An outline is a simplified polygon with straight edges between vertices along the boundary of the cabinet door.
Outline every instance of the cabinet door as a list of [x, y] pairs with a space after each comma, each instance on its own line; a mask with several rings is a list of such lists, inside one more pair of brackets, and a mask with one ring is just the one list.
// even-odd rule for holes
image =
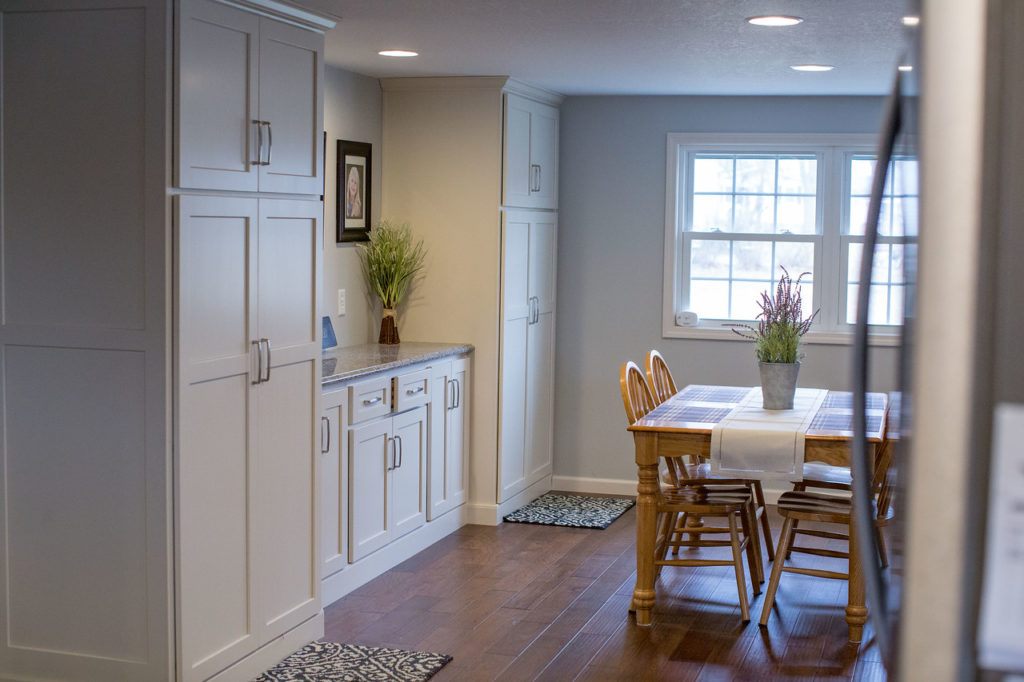
[[503, 203], [507, 206], [550, 209], [557, 208], [558, 150], [558, 110], [551, 106], [513, 94], [505, 94], [505, 105], [503, 163]]
[[344, 446], [346, 405], [337, 400], [345, 395], [343, 391], [332, 396], [330, 402], [335, 404], [323, 411], [321, 426], [320, 510], [321, 573], [326, 577], [344, 568], [347, 560], [347, 525], [348, 469], [345, 455], [347, 450]]
[[393, 457], [388, 504], [392, 521], [392, 535], [390, 539], [395, 539], [421, 526], [426, 521], [426, 493], [425, 478], [427, 434], [427, 419], [426, 408], [421, 406], [393, 417]]
[[179, 4], [179, 35], [176, 86], [177, 128], [176, 187], [253, 191], [258, 189], [257, 127], [252, 120], [257, 118], [259, 17], [251, 13], [210, 0], [185, 0]]
[[500, 503], [526, 488], [525, 450], [527, 339], [531, 312], [528, 284], [530, 213], [509, 211], [503, 214], [502, 316], [500, 358], [499, 435], [499, 472], [498, 493]]
[[452, 364], [449, 359], [432, 363], [431, 372], [430, 401], [427, 407], [428, 415], [428, 434], [429, 442], [427, 452], [427, 519], [432, 520], [449, 510], [451, 505], [447, 471], [448, 467], [446, 454], [448, 433], [448, 415], [454, 396], [454, 390], [451, 385]]
[[453, 361], [450, 383], [451, 389], [454, 393], [449, 402], [447, 413], [445, 458], [446, 466], [446, 491], [450, 509], [462, 505], [467, 500], [468, 478], [468, 465], [469, 421], [467, 417], [470, 398], [469, 358], [458, 358]]
[[176, 242], [179, 343], [177, 364], [180, 403], [176, 432], [178, 611], [180, 669], [184, 680], [204, 679], [256, 648], [258, 628], [253, 610], [255, 558], [248, 522], [259, 500], [249, 494], [248, 482], [256, 475], [254, 459], [250, 457], [249, 445], [255, 438], [255, 407], [250, 398], [251, 383], [256, 377], [250, 341], [255, 336], [255, 288], [249, 286], [248, 273], [255, 268], [257, 200], [247, 199], [183, 196], [178, 199]]
[[324, 37], [318, 33], [262, 17], [260, 21], [259, 56], [259, 119], [268, 123], [264, 127], [267, 146], [264, 161], [270, 162], [259, 166], [259, 191], [318, 195], [323, 193], [322, 89]]
[[527, 352], [526, 465], [527, 485], [531, 485], [552, 472], [553, 404], [555, 279], [557, 228], [554, 214], [543, 213], [536, 216], [530, 227], [529, 291], [535, 307], [534, 315], [528, 331]]
[[388, 510], [388, 485], [390, 469], [393, 465], [392, 460], [391, 419], [385, 418], [349, 428], [349, 544], [349, 561], [353, 562], [386, 545], [391, 540]]

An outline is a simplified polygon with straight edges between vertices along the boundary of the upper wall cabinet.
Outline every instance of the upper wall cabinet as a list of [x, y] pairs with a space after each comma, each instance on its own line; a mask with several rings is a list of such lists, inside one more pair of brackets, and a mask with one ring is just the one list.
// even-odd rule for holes
[[503, 204], [510, 207], [557, 209], [558, 149], [558, 135], [559, 113], [555, 107], [511, 93], [505, 93], [503, 192]]
[[271, 192], [318, 195], [323, 191], [322, 102], [323, 34], [217, 0], [186, 0], [179, 5], [177, 72], [177, 148], [176, 184], [179, 188]]

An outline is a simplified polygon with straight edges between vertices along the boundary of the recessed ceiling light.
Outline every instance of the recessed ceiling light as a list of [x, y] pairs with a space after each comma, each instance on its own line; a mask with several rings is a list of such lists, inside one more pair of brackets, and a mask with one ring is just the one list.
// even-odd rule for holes
[[389, 50], [382, 50], [377, 53], [380, 55], [390, 57], [413, 57], [418, 56], [419, 53], [414, 51], [397, 49], [393, 49]]
[[913, 66], [911, 65], [898, 65], [898, 70], [902, 72], [909, 72], [913, 70]]
[[920, 16], [903, 16], [901, 22], [906, 26], [915, 26], [919, 25], [920, 21]]
[[795, 25], [800, 23], [804, 20], [800, 17], [788, 16], [770, 15], [772, 16], [760, 16], [748, 18], [746, 21], [751, 24], [761, 26], [778, 27]]
[[792, 65], [790, 68], [797, 71], [812, 72], [821, 72], [833, 70], [835, 67], [830, 65], [812, 64], [805, 64], [801, 65]]

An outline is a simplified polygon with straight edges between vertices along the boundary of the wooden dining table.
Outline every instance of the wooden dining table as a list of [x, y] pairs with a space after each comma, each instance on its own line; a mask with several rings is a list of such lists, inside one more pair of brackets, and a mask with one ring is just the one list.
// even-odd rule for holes
[[[749, 387], [689, 385], [627, 428], [634, 436], [635, 460], [638, 467], [637, 530], [637, 575], [631, 610], [635, 610], [637, 625], [650, 625], [652, 608], [655, 602], [655, 548], [657, 529], [657, 501], [660, 489], [659, 458], [691, 455], [710, 458], [712, 431], [715, 425], [729, 414], [750, 391]], [[804, 459], [844, 467], [850, 466], [850, 443], [853, 436], [852, 393], [829, 391], [810, 424], [804, 440]], [[856, 544], [855, 521], [851, 520], [848, 601], [845, 612], [850, 642], [860, 642], [867, 617], [863, 576]], [[873, 463], [886, 445], [889, 399], [885, 393], [868, 393], [867, 398], [867, 429], [868, 451]], [[776, 562], [785, 558], [776, 556]]]

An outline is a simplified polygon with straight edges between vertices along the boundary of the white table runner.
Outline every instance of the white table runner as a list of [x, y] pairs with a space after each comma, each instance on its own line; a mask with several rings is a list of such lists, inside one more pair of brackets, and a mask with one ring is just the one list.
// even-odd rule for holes
[[822, 389], [797, 389], [794, 399], [794, 407], [790, 410], [763, 410], [761, 388], [755, 386], [730, 413], [713, 427], [711, 439], [711, 468], [713, 476], [770, 480], [798, 481], [803, 479], [804, 443], [806, 432], [829, 391]]

